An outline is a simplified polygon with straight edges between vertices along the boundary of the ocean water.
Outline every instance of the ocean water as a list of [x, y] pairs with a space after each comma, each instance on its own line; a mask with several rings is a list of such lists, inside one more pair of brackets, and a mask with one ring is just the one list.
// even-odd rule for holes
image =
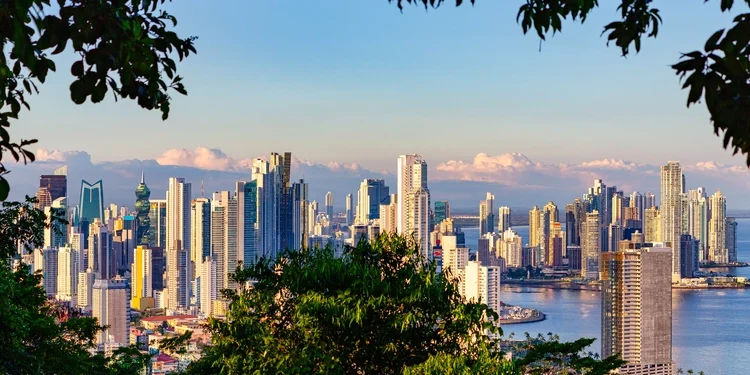
[[[673, 290], [673, 358], [678, 368], [694, 369], [696, 374], [701, 370], [710, 375], [750, 374], [750, 289], [712, 289], [708, 290]], [[521, 338], [526, 331], [532, 335], [554, 333], [564, 340], [574, 340], [582, 337], [597, 338], [591, 349], [600, 352], [601, 322], [599, 292], [543, 289], [509, 286], [503, 286], [503, 301], [510, 304], [539, 309], [547, 315], [547, 320], [540, 322], [504, 326], [505, 336], [512, 334]], [[740, 261], [750, 262], [750, 219], [737, 219], [738, 257]], [[475, 250], [478, 236], [478, 228], [464, 228], [466, 244]], [[716, 270], [750, 278], [750, 267]], [[514, 228], [523, 238], [525, 243], [528, 238], [528, 226]]]

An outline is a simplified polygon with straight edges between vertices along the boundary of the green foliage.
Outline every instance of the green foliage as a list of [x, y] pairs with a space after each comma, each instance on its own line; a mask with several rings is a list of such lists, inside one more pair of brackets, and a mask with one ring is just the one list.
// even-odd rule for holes
[[485, 304], [464, 304], [455, 284], [436, 272], [435, 264], [423, 262], [413, 242], [394, 235], [383, 235], [371, 244], [364, 242], [348, 250], [343, 258], [335, 258], [332, 249], [310, 249], [298, 252], [289, 252], [276, 262], [262, 260], [253, 267], [236, 271], [235, 282], [246, 287], [237, 292], [224, 291], [230, 303], [226, 319], [210, 319], [208, 326], [213, 335], [213, 346], [209, 347], [201, 360], [188, 369], [193, 373], [207, 373], [368, 374], [397, 374], [407, 367], [425, 362], [432, 354], [458, 355], [466, 351], [464, 343], [484, 339], [483, 330], [488, 328], [484, 317], [495, 315]]
[[17, 254], [17, 244], [24, 244], [22, 251], [33, 251], [43, 245], [43, 228], [56, 228], [61, 221], [59, 213], [49, 218], [40, 210], [34, 208], [35, 199], [28, 198], [25, 202], [3, 202], [0, 211], [0, 349], [0, 374], [134, 374], [146, 364], [150, 357], [130, 347], [118, 349], [110, 358], [90, 354], [89, 349], [93, 348], [95, 335], [101, 328], [93, 318], [82, 317], [75, 311], [55, 304], [47, 300], [45, 291], [40, 284], [42, 275], [32, 273], [29, 265], [21, 264], [14, 269], [12, 263]]
[[161, 110], [163, 120], [168, 117], [170, 105], [169, 89], [187, 95], [181, 76], [176, 75], [175, 55], [180, 60], [195, 52], [193, 37], [183, 39], [169, 29], [178, 23], [175, 17], [159, 9], [167, 0], [120, 0], [98, 1], [58, 0], [52, 4], [50, 0], [9, 0], [0, 2], [0, 97], [0, 201], [7, 199], [9, 188], [7, 181], [1, 176], [9, 172], [2, 164], [3, 153], [9, 152], [16, 161], [34, 162], [34, 154], [26, 148], [37, 142], [36, 139], [12, 141], [8, 131], [12, 119], [18, 119], [22, 106], [30, 110], [26, 97], [39, 92], [38, 85], [45, 83], [48, 73], [58, 70], [50, 55], [62, 54], [69, 46], [78, 57], [69, 70], [75, 78], [70, 86], [71, 100], [78, 105], [89, 99], [94, 103], [102, 101], [110, 89], [116, 101], [118, 97], [135, 100], [142, 108]]
[[[750, 82], [750, 12], [736, 15], [730, 28], [719, 30], [708, 38], [702, 50], [682, 54], [681, 61], [671, 66], [676, 74], [684, 80], [682, 88], [688, 90], [687, 107], [703, 100], [711, 116], [715, 134], [723, 137], [724, 149], [732, 148], [734, 154], [741, 153], [746, 155], [746, 164], [750, 166]], [[623, 56], [629, 55], [632, 47], [637, 54], [641, 49], [642, 38], [655, 38], [658, 34], [662, 19], [659, 9], [653, 7], [653, 0], [620, 0], [618, 7], [620, 19], [603, 26], [602, 35], [607, 35], [607, 46], [611, 41], [619, 48]], [[550, 31], [554, 34], [561, 31], [564, 20], [585, 22], [589, 14], [600, 5], [598, 0], [527, 0], [518, 8], [517, 21], [525, 34], [532, 30], [544, 41]], [[387, 0], [396, 3], [401, 10], [404, 4], [420, 4], [427, 8], [438, 8], [445, 0]], [[750, 9], [750, 1], [718, 0], [720, 12], [731, 12], [738, 3], [742, 3]], [[463, 4], [463, 0], [455, 0], [456, 7]]]
[[436, 271], [435, 264], [424, 262], [415, 243], [396, 235], [380, 235], [373, 243], [362, 242], [346, 251], [344, 257], [336, 258], [331, 249], [310, 249], [286, 253], [276, 262], [262, 260], [250, 268], [237, 270], [234, 280], [241, 288], [222, 292], [229, 304], [226, 318], [210, 318], [207, 328], [213, 333], [212, 345], [206, 348], [201, 359], [187, 367], [188, 374], [400, 374], [528, 374], [541, 368], [553, 369], [563, 364], [570, 370], [580, 369], [588, 374], [605, 374], [598, 368], [615, 368], [621, 363], [615, 359], [599, 360], [580, 352], [593, 340], [570, 343], [544, 343], [537, 339], [515, 343], [522, 356], [512, 360], [504, 358], [497, 338], [502, 332], [488, 320], [498, 318], [486, 305], [466, 302], [460, 295], [455, 282]]

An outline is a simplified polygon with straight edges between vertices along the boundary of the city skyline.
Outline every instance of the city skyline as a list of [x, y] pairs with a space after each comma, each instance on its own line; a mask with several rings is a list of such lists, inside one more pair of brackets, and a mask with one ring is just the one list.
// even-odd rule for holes
[[[456, 209], [476, 208], [475, 195], [490, 192], [498, 196], [496, 206], [503, 205], [526, 207], [542, 204], [547, 200], [560, 201], [573, 199], [594, 179], [602, 179], [618, 186], [626, 191], [659, 192], [659, 165], [644, 165], [623, 161], [606, 159], [569, 164], [550, 164], [534, 161], [522, 154], [505, 154], [494, 157], [481, 154], [471, 162], [433, 160], [429, 166], [432, 196], [436, 199], [448, 199]], [[175, 175], [182, 175], [195, 184], [205, 179], [207, 193], [223, 190], [237, 181], [249, 179], [251, 160], [236, 160], [218, 150], [200, 149], [183, 153], [192, 156], [168, 160], [128, 160], [119, 162], [93, 163], [86, 152], [40, 151], [37, 162], [25, 166], [19, 165], [7, 176], [14, 187], [11, 198], [20, 199], [32, 189], [37, 190], [39, 174], [47, 174], [56, 168], [67, 165], [71, 175], [70, 180], [86, 179], [96, 181], [103, 179], [107, 188], [107, 200], [119, 204], [130, 203], [132, 195], [131, 185], [139, 180], [144, 170], [153, 192], [151, 199], [164, 199], [159, 191], [167, 189], [166, 183], [168, 178]], [[309, 197], [323, 204], [325, 192], [331, 191], [340, 198], [334, 202], [336, 211], [343, 211], [345, 194], [355, 194], [362, 180], [368, 178], [384, 179], [387, 186], [396, 186], [395, 163], [390, 163], [392, 171], [371, 171], [355, 163], [317, 163], [296, 157], [291, 161], [293, 168], [292, 179], [304, 178], [310, 185]], [[695, 187], [702, 186], [712, 192], [721, 187], [730, 204], [728, 210], [750, 209], [750, 200], [744, 192], [750, 187], [750, 174], [745, 167], [720, 165], [712, 162], [689, 164], [681, 162], [682, 168], [688, 176], [688, 185]], [[193, 197], [198, 197], [198, 189], [193, 189]], [[212, 159], [214, 164], [205, 163]], [[340, 183], [330, 183], [334, 179]]]

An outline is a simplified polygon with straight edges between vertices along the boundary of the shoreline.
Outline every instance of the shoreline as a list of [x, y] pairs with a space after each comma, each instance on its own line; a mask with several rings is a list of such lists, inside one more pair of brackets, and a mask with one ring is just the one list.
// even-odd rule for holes
[[[570, 290], [593, 291], [598, 292], [602, 290], [600, 284], [581, 284], [564, 281], [538, 280], [503, 280], [500, 285], [506, 285], [520, 287], [525, 287], [545, 289]], [[712, 284], [684, 285], [675, 284], [671, 286], [673, 290], [696, 290], [719, 289], [744, 289], [749, 287], [743, 284]]]

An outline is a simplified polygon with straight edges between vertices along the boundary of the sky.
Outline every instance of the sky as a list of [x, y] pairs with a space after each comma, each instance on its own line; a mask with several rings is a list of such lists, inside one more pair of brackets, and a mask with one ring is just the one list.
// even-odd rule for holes
[[[514, 18], [522, 1], [477, 0], [475, 6], [452, 7], [451, 2], [436, 10], [407, 6], [403, 12], [385, 0], [339, 1], [309, 1], [181, 0], [168, 4], [168, 10], [180, 20], [176, 30], [182, 36], [196, 35], [198, 53], [177, 65], [189, 93], [187, 98], [175, 93], [169, 120], [163, 123], [158, 112], [149, 112], [128, 101], [75, 105], [69, 99], [71, 55], [61, 54], [58, 73], [51, 75], [41, 94], [30, 99], [32, 107], [12, 128], [13, 136], [40, 139], [39, 147], [49, 153], [84, 151], [94, 164], [135, 159], [212, 169], [217, 157], [240, 161], [277, 151], [292, 151], [297, 158], [322, 165], [352, 165], [374, 172], [394, 172], [398, 154], [420, 153], [435, 170], [458, 179], [504, 182], [490, 166], [498, 164], [507, 169], [528, 162], [558, 169], [589, 164], [657, 166], [674, 159], [691, 166], [713, 165], [741, 176], [744, 186], [750, 175], [742, 167], [744, 158], [723, 149], [703, 105], [686, 109], [686, 94], [669, 65], [678, 61], [680, 53], [700, 49], [714, 30], [731, 25], [732, 15], [720, 13], [718, 2], [676, 1], [658, 2], [664, 19], [658, 38], [646, 40], [640, 53], [624, 58], [600, 36], [603, 25], [617, 19], [615, 1], [603, 1], [583, 25], [565, 22], [561, 33], [540, 44], [537, 35], [524, 35]], [[199, 150], [210, 149], [208, 161], [197, 162]]]

